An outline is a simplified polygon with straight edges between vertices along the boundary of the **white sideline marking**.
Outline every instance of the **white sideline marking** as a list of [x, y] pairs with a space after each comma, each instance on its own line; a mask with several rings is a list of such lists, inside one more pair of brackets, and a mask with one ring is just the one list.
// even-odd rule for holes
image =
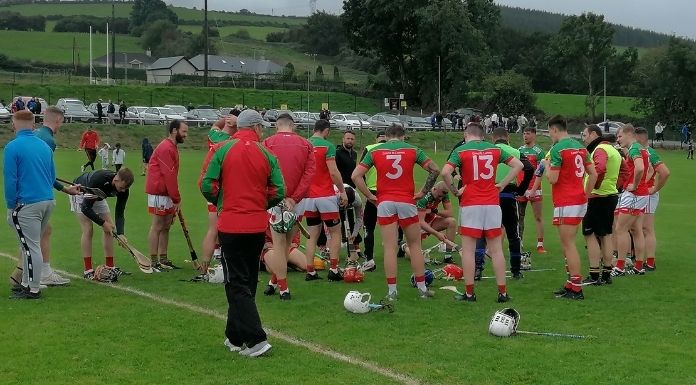
[[[344, 354], [318, 344], [300, 339], [276, 330], [268, 328], [264, 328], [267, 334], [275, 338], [285, 342], [334, 359], [340, 361], [363, 368], [406, 385], [421, 385], [421, 381], [409, 376], [364, 360]], [[158, 303], [173, 306], [226, 321], [228, 316], [211, 309], [178, 301], [119, 284], [115, 285], [91, 281], [91, 283], [118, 290], [138, 296], [149, 299]], [[77, 280], [82, 280], [84, 277], [57, 269], [53, 269], [58, 273]], [[18, 259], [6, 253], [0, 252], [0, 256], [7, 258], [16, 262]]]

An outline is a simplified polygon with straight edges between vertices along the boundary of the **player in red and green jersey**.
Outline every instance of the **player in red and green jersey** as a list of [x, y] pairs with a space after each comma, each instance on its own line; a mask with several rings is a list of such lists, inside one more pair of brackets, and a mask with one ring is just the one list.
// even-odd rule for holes
[[[636, 129], [637, 141], [649, 152], [649, 161], [654, 172], [650, 175], [648, 180], [649, 192], [648, 204], [646, 207], [643, 219], [643, 230], [645, 241], [646, 262], [644, 266], [645, 270], [650, 271], [656, 270], [655, 269], [656, 239], [654, 225], [654, 215], [659, 202], [659, 192], [666, 183], [670, 175], [670, 171], [653, 148], [648, 145], [648, 131], [644, 129]], [[657, 175], [657, 184], [655, 181]]]
[[[546, 253], [543, 242], [544, 234], [542, 208], [542, 192], [540, 188], [534, 189], [535, 176], [530, 183], [528, 188], [524, 195], [517, 198], [518, 204], [519, 226], [519, 235], [523, 242], [526, 207], [527, 209], [527, 202], [531, 203], [536, 225], [537, 243], [537, 253]], [[520, 153], [526, 156], [536, 171], [540, 162], [544, 156], [543, 150], [536, 144], [536, 128], [532, 127], [525, 127], [523, 133], [524, 146], [519, 147]]]
[[644, 274], [643, 263], [645, 256], [645, 240], [643, 234], [643, 211], [647, 207], [649, 195], [648, 176], [652, 172], [650, 164], [648, 151], [636, 141], [635, 129], [631, 124], [621, 127], [618, 132], [617, 139], [621, 146], [628, 149], [628, 158], [627, 163], [629, 171], [629, 177], [622, 193], [617, 207], [618, 211], [615, 238], [617, 249], [617, 261], [611, 276], [625, 276], [625, 257], [631, 252], [631, 235], [633, 239], [633, 244], [635, 252], [636, 262], [630, 273], [641, 275]]
[[[219, 121], [211, 128], [208, 134], [208, 138], [209, 156], [202, 166], [201, 175], [199, 179], [199, 187], [208, 165], [209, 160], [214, 152], [214, 147], [221, 143], [229, 140], [233, 134], [237, 133], [237, 117], [233, 115], [229, 115], [221, 122]], [[212, 257], [213, 255], [220, 256], [221, 252], [217, 239], [217, 223], [218, 215], [216, 206], [209, 203], [207, 204], [208, 214], [208, 230], [203, 240], [202, 248], [204, 256]], [[222, 127], [217, 125], [222, 123]]]
[[[453, 215], [451, 202], [448, 193], [448, 189], [445, 183], [441, 181], [436, 183], [430, 191], [416, 202], [421, 230], [421, 239], [423, 240], [432, 235], [438, 239], [444, 247], [444, 263], [454, 263], [451, 253], [457, 248], [453, 241], [455, 237], [457, 229], [457, 222]], [[410, 257], [410, 248], [405, 244], [403, 244], [404, 252]], [[431, 261], [425, 259], [426, 264]], [[442, 204], [442, 210], [438, 209]]]
[[[304, 199], [302, 205], [305, 211], [310, 238], [306, 244], [307, 272], [305, 280], [310, 281], [320, 279], [314, 268], [314, 254], [317, 247], [317, 241], [320, 235], [322, 222], [327, 226], [331, 240], [327, 241], [331, 263], [328, 275], [329, 281], [342, 281], [342, 277], [338, 269], [338, 262], [341, 243], [341, 236], [339, 204], [344, 207], [347, 203], [347, 197], [340, 173], [335, 163], [336, 146], [327, 140], [330, 130], [330, 124], [328, 120], [321, 119], [316, 122], [313, 135], [308, 140], [314, 147], [315, 163], [316, 167], [307, 198]], [[338, 189], [340, 194], [337, 201], [334, 190], [334, 186]]]
[[[393, 124], [386, 131], [387, 142], [371, 149], [356, 168], [351, 177], [356, 186], [370, 202], [376, 202], [378, 222], [380, 226], [384, 248], [384, 265], [389, 299], [396, 299], [397, 293], [396, 280], [397, 268], [398, 226], [402, 228], [411, 252], [411, 264], [421, 299], [434, 296], [433, 292], [427, 289], [425, 282], [425, 270], [421, 244], [419, 220], [415, 200], [422, 198], [434, 185], [439, 173], [439, 167], [419, 148], [404, 142], [405, 131], [402, 125]], [[418, 194], [414, 194], [413, 170], [416, 163], [429, 172], [425, 185]], [[369, 189], [362, 177], [374, 166], [377, 173], [377, 198]]]
[[[492, 260], [498, 288], [498, 302], [506, 302], [510, 299], [507, 294], [505, 277], [506, 263], [502, 249], [502, 214], [500, 204], [499, 192], [511, 182], [524, 167], [521, 161], [504, 149], [483, 140], [484, 130], [479, 123], [473, 122], [467, 125], [465, 132], [466, 143], [455, 149], [440, 174], [452, 193], [460, 197], [459, 232], [462, 239], [462, 261], [466, 290], [465, 294], [454, 297], [466, 301], [477, 301], [474, 293], [475, 253], [477, 239], [485, 237]], [[496, 184], [497, 165], [501, 163], [510, 166], [509, 174]], [[458, 191], [454, 185], [452, 174], [455, 169], [460, 173], [463, 187]]]
[[570, 278], [560, 290], [556, 291], [557, 297], [576, 300], [585, 298], [582, 289], [581, 263], [576, 244], [576, 237], [579, 227], [587, 210], [587, 200], [597, 180], [597, 174], [588, 151], [581, 143], [569, 136], [565, 119], [559, 115], [551, 118], [548, 124], [550, 136], [554, 144], [549, 153], [550, 158], [544, 161], [548, 179], [552, 187], [552, 197], [554, 208], [553, 224], [557, 227]]

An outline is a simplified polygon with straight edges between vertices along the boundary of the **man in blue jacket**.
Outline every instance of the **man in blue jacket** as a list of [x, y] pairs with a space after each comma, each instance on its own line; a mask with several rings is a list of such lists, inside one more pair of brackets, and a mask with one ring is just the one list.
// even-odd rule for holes
[[33, 133], [34, 114], [27, 110], [15, 112], [13, 119], [13, 126], [17, 136], [5, 146], [3, 168], [5, 201], [8, 211], [8, 221], [12, 229], [16, 232], [22, 253], [23, 269], [21, 285], [13, 290], [12, 299], [40, 299], [40, 280], [42, 275], [43, 259], [40, 244], [41, 235], [48, 223], [49, 218], [55, 205], [53, 190], [55, 174], [52, 152], [48, 145]]

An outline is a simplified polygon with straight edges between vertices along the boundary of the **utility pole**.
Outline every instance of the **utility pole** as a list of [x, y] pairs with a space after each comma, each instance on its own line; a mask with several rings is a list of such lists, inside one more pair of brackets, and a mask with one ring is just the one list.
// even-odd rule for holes
[[115, 65], [116, 61], [115, 56], [116, 50], [115, 45], [116, 47], [115, 40], [115, 28], [114, 30], [115, 22], [115, 4], [112, 3], [112, 37], [111, 35], [112, 41], [112, 45], [111, 66], [113, 74], [113, 77], [116, 78], [116, 69]]
[[93, 83], [92, 68], [93, 57], [92, 56], [92, 27], [90, 24], [89, 33], [89, 73], [90, 85], [94, 84]]
[[110, 74], [109, 70], [110, 64], [109, 57], [110, 53], [109, 48], [109, 24], [107, 21], [106, 26], [106, 50], [107, 54], [106, 69], [106, 76], [107, 84], [111, 83], [110, 82]]
[[124, 76], [125, 84], [127, 85], [128, 78], [127, 77], [128, 61], [127, 57], [127, 53], [124, 52]]
[[208, 37], [209, 33], [208, 18], [208, 0], [204, 0], [204, 32], [203, 30], [205, 43], [204, 64], [204, 87], [208, 87], [208, 66], [209, 42]]

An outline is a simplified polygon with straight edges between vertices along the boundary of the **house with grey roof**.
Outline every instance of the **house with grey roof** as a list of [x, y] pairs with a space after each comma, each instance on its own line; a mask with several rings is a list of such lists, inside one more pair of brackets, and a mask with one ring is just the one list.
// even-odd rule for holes
[[[145, 69], [153, 64], [158, 59], [153, 57], [149, 53], [129, 52], [120, 52], [116, 51], [114, 63], [116, 68], [141, 69]], [[93, 66], [103, 67], [107, 67], [107, 60], [110, 67], [111, 65], [111, 53], [97, 58], [93, 62]]]
[[147, 79], [147, 83], [162, 84], [169, 83], [173, 75], [181, 74], [186, 75], [196, 75], [196, 67], [193, 66], [190, 61], [183, 56], [176, 56], [174, 57], [167, 57], [158, 59], [154, 62], [146, 69]]
[[[208, 75], [212, 77], [233, 77], [242, 74], [256, 74], [260, 77], [266, 74], [275, 74], [283, 72], [283, 67], [272, 61], [263, 59], [254, 59], [245, 57], [210, 55], [208, 57]], [[189, 59], [196, 69], [196, 75], [204, 76], [204, 55], [201, 54]]]

